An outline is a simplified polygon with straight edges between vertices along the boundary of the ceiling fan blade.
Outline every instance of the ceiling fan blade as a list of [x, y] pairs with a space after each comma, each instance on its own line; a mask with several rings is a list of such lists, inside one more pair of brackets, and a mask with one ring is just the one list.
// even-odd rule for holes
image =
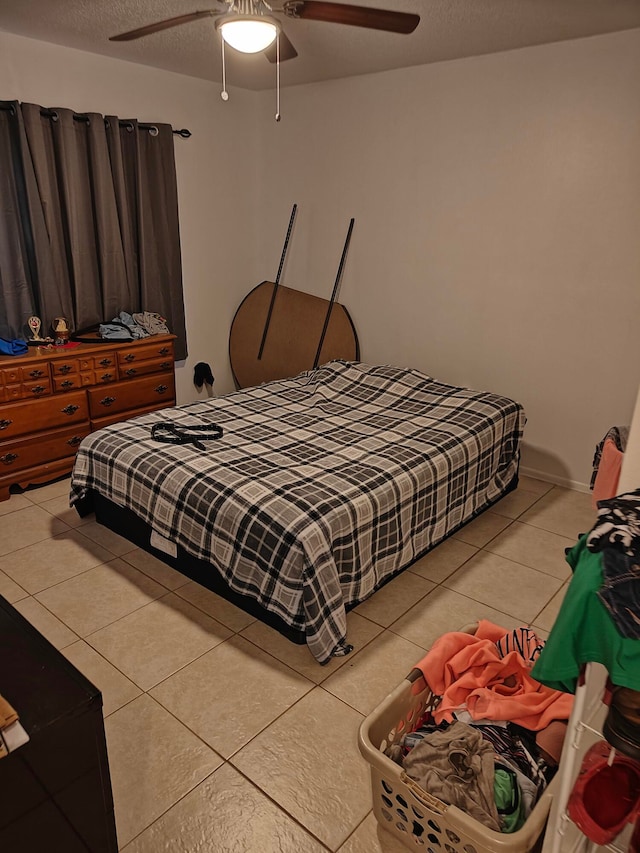
[[216, 16], [223, 13], [216, 10], [203, 10], [167, 19], [118, 35], [109, 38], [110, 41], [127, 41], [132, 40], [183, 24], [203, 18], [208, 17]]
[[[295, 48], [283, 30], [281, 29], [279, 34], [280, 44], [280, 61], [282, 62], [297, 57], [298, 54]], [[277, 63], [277, 51], [276, 42], [274, 41], [264, 52], [264, 54], [269, 61], [273, 63]]]
[[409, 34], [415, 30], [420, 20], [420, 15], [341, 3], [325, 2], [318, 0], [291, 0], [284, 4], [284, 13], [296, 18], [329, 22], [382, 30], [403, 34]]

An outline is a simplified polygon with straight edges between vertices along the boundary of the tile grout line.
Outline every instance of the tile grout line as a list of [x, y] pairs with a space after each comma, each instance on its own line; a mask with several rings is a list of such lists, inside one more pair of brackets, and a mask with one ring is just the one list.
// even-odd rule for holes
[[[95, 569], [108, 565], [118, 559], [123, 559], [118, 557], [113, 557], [113, 558], [96, 564], [80, 571], [75, 574], [40, 589], [34, 592], [28, 592], [27, 594], [34, 597], [44, 592], [54, 589], [62, 584], [79, 577]], [[22, 585], [17, 581], [13, 581], [19, 585]], [[41, 543], [32, 543], [36, 545]]]
[[[250, 739], [226, 758], [222, 755], [196, 732], [185, 721], [181, 719], [158, 699], [151, 695], [148, 690], [144, 690], [138, 695], [121, 706], [123, 708], [139, 699], [143, 695], [147, 696], [175, 720], [207, 748], [213, 752], [222, 762], [213, 772], [197, 783], [149, 824], [145, 827], [133, 838], [128, 841], [127, 845], [148, 829], [183, 799], [217, 772], [222, 766], [227, 765], [239, 774], [259, 792], [269, 800], [282, 812], [296, 823], [331, 853], [330, 848], [318, 839], [311, 830], [302, 824], [270, 795], [235, 765], [230, 761], [278, 720], [296, 706], [300, 701], [311, 693], [313, 689], [319, 688], [338, 701], [343, 701], [323, 688], [307, 679], [309, 683], [309, 689], [259, 731], [252, 735]], [[362, 713], [352, 708], [347, 703], [343, 703], [363, 717]], [[122, 708], [118, 709], [108, 716], [110, 717]]]

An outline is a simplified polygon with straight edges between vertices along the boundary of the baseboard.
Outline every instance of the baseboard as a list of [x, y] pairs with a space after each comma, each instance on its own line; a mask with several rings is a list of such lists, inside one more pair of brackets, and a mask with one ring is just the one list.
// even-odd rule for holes
[[585, 493], [589, 493], [591, 491], [588, 484], [551, 474], [531, 468], [520, 466], [519, 471], [523, 476], [526, 476], [566, 488]]

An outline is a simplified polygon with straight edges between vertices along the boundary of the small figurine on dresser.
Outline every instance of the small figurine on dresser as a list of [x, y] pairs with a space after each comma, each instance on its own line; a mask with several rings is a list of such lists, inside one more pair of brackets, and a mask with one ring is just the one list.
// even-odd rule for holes
[[28, 318], [27, 323], [32, 334], [30, 341], [39, 343], [44, 341], [40, 334], [42, 324], [40, 318], [36, 316], [32, 316]]
[[63, 317], [56, 317], [53, 322], [52, 326], [55, 334], [55, 338], [54, 342], [56, 346], [61, 346], [66, 344], [69, 342], [70, 330], [68, 321]]
[[27, 339], [26, 343], [30, 346], [47, 346], [54, 342], [51, 337], [43, 338], [40, 333], [42, 326], [42, 322], [40, 318], [36, 316], [30, 316], [27, 321], [27, 325], [31, 333], [31, 337]]

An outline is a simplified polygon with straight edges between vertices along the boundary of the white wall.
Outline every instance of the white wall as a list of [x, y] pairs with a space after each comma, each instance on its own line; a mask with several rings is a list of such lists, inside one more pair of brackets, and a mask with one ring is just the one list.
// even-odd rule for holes
[[215, 377], [214, 393], [229, 391], [233, 386], [228, 360], [228, 334], [232, 317], [245, 292], [259, 281], [253, 247], [257, 212], [253, 200], [256, 165], [255, 148], [255, 96], [251, 92], [230, 89], [231, 99], [224, 105], [219, 96], [219, 86], [201, 80], [0, 32], [0, 98], [109, 114], [170, 123], [175, 128], [189, 128], [193, 135], [187, 140], [176, 137], [175, 145], [189, 358], [177, 368], [178, 402], [187, 402], [206, 394], [205, 388], [199, 395], [193, 384], [193, 365], [201, 360], [211, 363]]
[[282, 284], [329, 297], [350, 216], [356, 220], [340, 296], [358, 328], [363, 360], [415, 366], [443, 380], [502, 393], [523, 402], [528, 416], [523, 457], [524, 470], [564, 484], [587, 485], [595, 446], [611, 425], [630, 423], [640, 371], [640, 29], [605, 36], [283, 90], [280, 125], [273, 121], [273, 92], [260, 93], [262, 178], [258, 208], [263, 211], [258, 256], [272, 258], [274, 274], [292, 202], [298, 202], [299, 212]]

